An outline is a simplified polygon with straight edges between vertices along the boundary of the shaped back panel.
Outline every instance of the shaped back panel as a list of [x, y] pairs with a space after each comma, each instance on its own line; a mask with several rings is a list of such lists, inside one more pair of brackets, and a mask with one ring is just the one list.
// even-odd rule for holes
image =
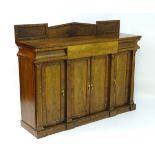
[[24, 40], [42, 39], [47, 38], [48, 24], [46, 23], [44, 24], [32, 24], [20, 25], [16, 25], [14, 26], [15, 32], [15, 41]]

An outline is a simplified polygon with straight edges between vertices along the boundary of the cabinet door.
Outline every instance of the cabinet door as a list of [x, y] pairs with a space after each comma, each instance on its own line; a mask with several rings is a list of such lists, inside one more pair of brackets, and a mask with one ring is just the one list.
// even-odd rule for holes
[[89, 92], [88, 88], [90, 76], [90, 60], [86, 58], [82, 59], [78, 59], [74, 60], [71, 61], [71, 96], [71, 114], [72, 119], [73, 119], [85, 116], [89, 114]]
[[131, 53], [129, 52], [123, 52], [125, 53], [118, 54], [115, 58], [115, 81], [114, 79], [115, 87], [115, 107], [117, 107], [125, 105], [129, 103], [129, 97], [131, 76]]
[[62, 62], [56, 62], [44, 64], [43, 69], [42, 75], [43, 87], [43, 108], [44, 114], [45, 126], [47, 126], [57, 124], [63, 122], [65, 119], [65, 79], [65, 62], [61, 61]]
[[109, 60], [109, 56], [100, 56], [96, 57], [92, 57], [91, 60], [91, 92], [90, 109], [90, 113], [94, 113], [103, 111], [107, 109], [108, 107], [108, 94], [109, 76], [109, 65], [110, 61]]

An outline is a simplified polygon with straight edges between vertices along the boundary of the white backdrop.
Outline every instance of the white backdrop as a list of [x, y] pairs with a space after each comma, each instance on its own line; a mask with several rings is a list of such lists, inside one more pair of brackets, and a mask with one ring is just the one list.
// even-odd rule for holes
[[[129, 0], [125, 1], [121, 0], [114, 1], [110, 0], [105, 1], [103, 0], [80, 0], [76, 1], [72, 0], [47, 0], [41, 1], [23, 0], [0, 0], [0, 43], [1, 47], [0, 54], [1, 58], [0, 63], [1, 68], [0, 85], [0, 130], [0, 140], [1, 144], [0, 149], [0, 154], [31, 154], [31, 153], [40, 155], [43, 154], [91, 154], [127, 154], [147, 154], [151, 155], [155, 154], [154, 146], [155, 142], [155, 59], [155, 15], [153, 12], [154, 7], [153, 0], [142, 1]], [[132, 112], [119, 115], [115, 117], [106, 119], [70, 130], [56, 134], [37, 140], [22, 128], [20, 126], [20, 112], [19, 89], [18, 68], [17, 53], [18, 49], [14, 43], [14, 24], [23, 24], [42, 23], [46, 22], [50, 25], [55, 25], [70, 22], [88, 22], [93, 23], [97, 20], [112, 20], [114, 19], [121, 19], [121, 32], [142, 35], [142, 38], [139, 44], [141, 48], [136, 55], [135, 86], [134, 100], [137, 105], [137, 110]]]

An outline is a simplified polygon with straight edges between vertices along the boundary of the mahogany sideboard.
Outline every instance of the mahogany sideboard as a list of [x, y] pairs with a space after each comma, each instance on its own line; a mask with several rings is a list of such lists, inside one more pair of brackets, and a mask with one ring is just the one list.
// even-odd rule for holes
[[78, 23], [71, 23], [48, 27], [48, 24], [37, 24], [15, 25], [15, 40], [19, 49], [18, 53], [19, 63], [20, 91], [21, 109], [21, 125], [32, 134], [38, 138], [54, 133], [69, 129], [101, 119], [117, 115], [118, 114], [136, 109], [136, 106], [133, 100], [134, 80], [135, 52], [139, 47], [137, 43], [142, 36], [123, 34], [120, 33], [120, 20], [113, 20], [111, 21], [97, 21], [96, 24]]

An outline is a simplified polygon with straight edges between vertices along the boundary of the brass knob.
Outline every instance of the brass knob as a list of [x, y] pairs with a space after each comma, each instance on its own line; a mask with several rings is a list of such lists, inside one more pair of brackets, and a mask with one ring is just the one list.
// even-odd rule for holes
[[90, 84], [88, 84], [88, 91], [90, 88]]
[[92, 83], [91, 86], [91, 90], [95, 89], [94, 88]]
[[63, 97], [64, 95], [64, 89], [61, 89], [61, 93]]

